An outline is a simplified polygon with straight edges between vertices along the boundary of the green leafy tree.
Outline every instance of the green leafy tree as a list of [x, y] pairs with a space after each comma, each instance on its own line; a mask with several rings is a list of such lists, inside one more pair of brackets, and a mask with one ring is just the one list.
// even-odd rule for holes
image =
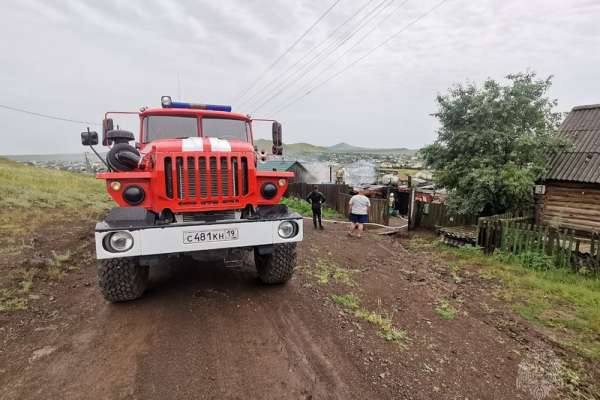
[[439, 110], [435, 115], [441, 124], [436, 142], [422, 150], [427, 165], [434, 169], [437, 181], [449, 190], [448, 205], [452, 211], [462, 214], [482, 214], [487, 215], [526, 208], [532, 204], [534, 182], [543, 174], [549, 153], [564, 148], [565, 144], [556, 134], [562, 115], [553, 111], [557, 101], [549, 99], [547, 94], [551, 84], [551, 77], [537, 80], [534, 72], [509, 75], [504, 83], [489, 79], [480, 87], [473, 83], [455, 85], [448, 93], [437, 97]]

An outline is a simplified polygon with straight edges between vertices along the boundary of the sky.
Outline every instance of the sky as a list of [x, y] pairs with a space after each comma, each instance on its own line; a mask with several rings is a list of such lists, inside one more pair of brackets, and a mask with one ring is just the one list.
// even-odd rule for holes
[[[218, 1], [170, 0], [110, 0], [100, 1], [52, 0], [5, 0], [0, 3], [0, 105], [98, 124], [106, 111], [137, 111], [141, 106], [159, 107], [161, 95], [171, 95], [174, 99], [203, 103], [231, 104], [235, 111], [282, 121], [284, 141], [329, 145], [341, 142], [367, 147], [398, 147], [419, 148], [436, 140], [435, 96], [459, 82], [481, 82], [487, 78], [501, 79], [510, 73], [533, 69], [542, 77], [554, 75], [551, 97], [558, 99], [558, 111], [567, 111], [576, 105], [600, 103], [600, 0], [405, 0], [222, 0]], [[81, 152], [79, 134], [88, 125], [46, 119], [0, 108], [0, 154], [41, 154]], [[255, 127], [255, 136], [268, 138], [267, 124]]]

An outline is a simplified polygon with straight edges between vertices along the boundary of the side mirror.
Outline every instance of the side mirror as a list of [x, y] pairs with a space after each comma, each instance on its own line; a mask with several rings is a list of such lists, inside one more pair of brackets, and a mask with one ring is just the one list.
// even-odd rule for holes
[[273, 144], [272, 151], [274, 155], [282, 155], [283, 151], [282, 134], [282, 126], [280, 122], [274, 121], [272, 125], [272, 134]]
[[110, 118], [104, 118], [103, 121], [102, 125], [103, 129], [102, 134], [102, 144], [105, 146], [109, 146], [107, 134], [108, 132], [113, 130], [114, 128], [114, 124], [112, 119]]
[[86, 131], [81, 133], [81, 137], [82, 145], [86, 146], [90, 146], [97, 145], [98, 143], [98, 133], [94, 131]]

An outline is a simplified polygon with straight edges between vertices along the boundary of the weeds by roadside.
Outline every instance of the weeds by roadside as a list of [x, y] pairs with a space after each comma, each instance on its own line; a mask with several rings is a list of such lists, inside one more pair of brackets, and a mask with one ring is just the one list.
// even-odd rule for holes
[[483, 277], [500, 279], [504, 284], [498, 295], [502, 299], [511, 305], [516, 312], [533, 323], [543, 328], [556, 341], [579, 352], [584, 355], [596, 359], [600, 359], [600, 292], [600, 280], [574, 272], [565, 268], [550, 267], [549, 260], [538, 254], [522, 254], [518, 256], [497, 252], [492, 256], [486, 256], [477, 248], [470, 246], [455, 248], [440, 243], [429, 248], [443, 259], [452, 258], [452, 265], [458, 268], [469, 266], [479, 267]]
[[446, 320], [452, 320], [458, 315], [458, 311], [454, 306], [453, 308], [452, 304], [446, 299], [439, 300], [435, 309], [436, 313], [441, 317]]
[[[378, 336], [388, 341], [392, 341], [398, 343], [403, 349], [409, 339], [406, 332], [395, 327], [387, 312], [378, 312], [370, 310], [362, 305], [359, 297], [352, 293], [336, 294], [338, 293], [329, 293], [328, 298], [359, 319], [364, 321], [376, 327]], [[359, 271], [340, 267], [330, 261], [323, 259], [317, 259], [314, 267], [308, 270], [307, 274], [315, 279], [321, 285], [328, 285], [332, 283], [349, 288], [354, 288], [358, 286], [352, 275]]]
[[369, 310], [360, 304], [360, 299], [353, 294], [330, 294], [329, 298], [336, 303], [340, 305], [349, 312], [352, 312], [354, 316], [371, 324], [378, 328], [377, 335], [388, 341], [392, 341], [398, 343], [400, 347], [405, 348], [409, 339], [407, 333], [403, 330], [394, 327], [391, 318], [385, 313], [381, 313]]
[[[312, 216], [312, 212], [311, 205], [305, 200], [295, 197], [285, 197], [281, 199], [280, 203], [287, 205], [291, 209], [295, 211], [304, 216]], [[325, 207], [322, 210], [322, 218], [345, 218], [335, 210]]]
[[52, 256], [48, 262], [48, 270], [47, 272], [50, 279], [56, 280], [60, 280], [64, 276], [66, 268], [64, 264], [71, 259], [71, 253], [68, 249], [65, 254], [59, 254], [52, 250]]
[[11, 289], [0, 289], [0, 312], [10, 312], [14, 311], [23, 310], [27, 308], [27, 299], [20, 296], [17, 290]]
[[318, 283], [324, 285], [328, 284], [331, 279], [336, 282], [353, 288], [356, 284], [352, 278], [352, 274], [356, 271], [340, 267], [323, 259], [318, 259], [313, 270], [309, 271], [309, 274], [316, 278]]

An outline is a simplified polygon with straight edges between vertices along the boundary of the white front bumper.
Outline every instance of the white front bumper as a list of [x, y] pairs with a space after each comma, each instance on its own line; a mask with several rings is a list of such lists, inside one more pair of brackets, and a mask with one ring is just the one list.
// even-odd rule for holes
[[[103, 243], [105, 236], [118, 230], [95, 232], [95, 238], [97, 259], [139, 256], [189, 252], [218, 249], [248, 247], [280, 243], [297, 242], [303, 240], [303, 232], [302, 219], [287, 219], [296, 221], [298, 225], [298, 234], [289, 239], [281, 238], [278, 233], [278, 226], [284, 220], [278, 220], [243, 222], [193, 225], [168, 225], [135, 230], [121, 229], [130, 233], [133, 237], [134, 243], [132, 248], [125, 252], [116, 253], [107, 251], [104, 247]], [[198, 243], [184, 243], [184, 234], [191, 232], [206, 232], [216, 230], [231, 229], [236, 228], [239, 233], [238, 238], [234, 240]]]

